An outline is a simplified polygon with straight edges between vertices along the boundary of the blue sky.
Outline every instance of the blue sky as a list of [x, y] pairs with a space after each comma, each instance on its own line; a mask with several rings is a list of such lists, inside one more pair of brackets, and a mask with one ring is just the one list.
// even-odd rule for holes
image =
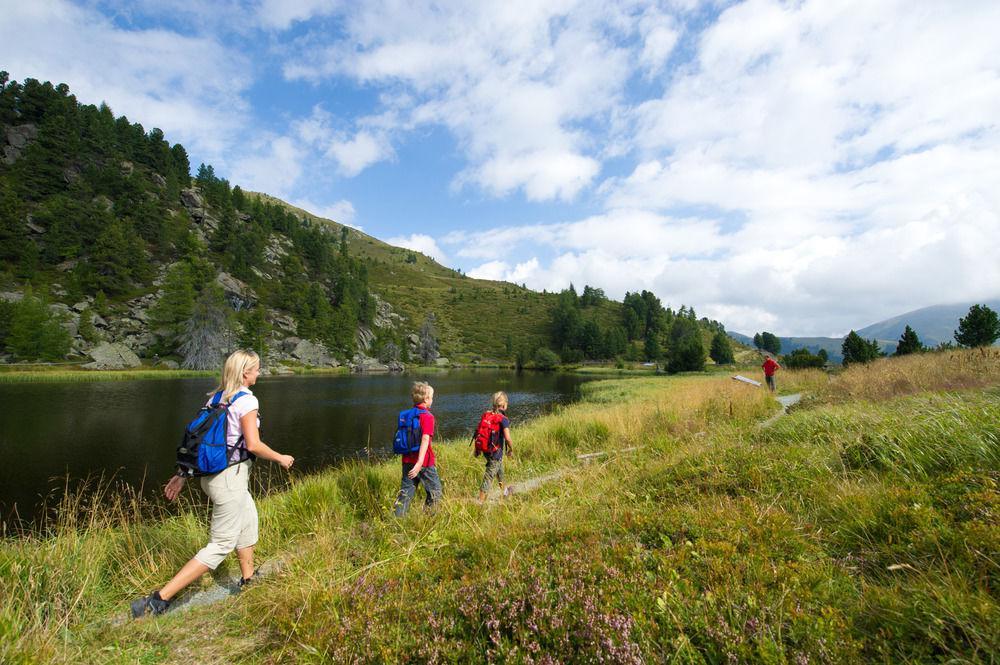
[[745, 2], [561, 0], [505, 3], [300, 0], [79, 0], [5, 1], [0, 26], [0, 66], [17, 79], [32, 77], [67, 83], [83, 103], [107, 102], [114, 111], [185, 144], [195, 164], [204, 160], [234, 184], [269, 193], [395, 244], [412, 247], [475, 276], [515, 281], [540, 290], [592, 283], [619, 299], [628, 290], [650, 289], [670, 306], [688, 305], [738, 331], [770, 330], [783, 335], [834, 335], [926, 305], [1000, 296], [1000, 51], [993, 43], [1000, 26], [1000, 4], [993, 2], [750, 0]]

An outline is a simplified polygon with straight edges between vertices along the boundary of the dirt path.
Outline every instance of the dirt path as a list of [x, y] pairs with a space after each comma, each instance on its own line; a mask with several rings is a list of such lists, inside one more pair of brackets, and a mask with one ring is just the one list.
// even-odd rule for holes
[[799, 402], [802, 397], [802, 393], [794, 393], [796, 394], [778, 396], [777, 399], [782, 406], [782, 410], [761, 423], [760, 427], [765, 428], [770, 426], [780, 418], [787, 414], [789, 408]]

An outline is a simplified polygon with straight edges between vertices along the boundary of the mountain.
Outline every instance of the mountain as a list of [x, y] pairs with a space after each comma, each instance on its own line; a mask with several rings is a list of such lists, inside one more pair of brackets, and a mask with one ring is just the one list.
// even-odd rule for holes
[[264, 193], [244, 191], [202, 164], [193, 177], [185, 148], [169, 142], [160, 129], [147, 130], [105, 106], [80, 104], [66, 86], [26, 79], [19, 84], [0, 71], [0, 361], [79, 359], [105, 347], [102, 357], [137, 363], [139, 356], [192, 366], [214, 367], [221, 352], [239, 345], [266, 351], [269, 364], [335, 365], [345, 361], [360, 369], [382, 368], [417, 353], [425, 330], [433, 330], [440, 353], [460, 362], [529, 360], [547, 348], [557, 350], [565, 363], [588, 359], [660, 359], [673, 348], [685, 348], [686, 358], [696, 358], [697, 345], [686, 344], [698, 335], [704, 349], [721, 324], [697, 317], [687, 306], [674, 313], [649, 292], [627, 294], [624, 303], [611, 300], [597, 287], [542, 294], [512, 283], [473, 279], [414, 251], [390, 245], [350, 227], [311, 214]]
[[[914, 329], [924, 346], [936, 346], [944, 342], [954, 342], [954, 331], [958, 328], [959, 320], [967, 314], [973, 304], [983, 304], [1000, 313], [1000, 298], [973, 303], [928, 306], [887, 319], [856, 330], [861, 337], [878, 341], [883, 352], [889, 354], [894, 352], [899, 339], [907, 325]], [[814, 354], [821, 348], [826, 350], [831, 361], [838, 362], [842, 360], [841, 348], [844, 338], [816, 337], [779, 337], [782, 355], [804, 347]], [[754, 346], [752, 337], [741, 333], [729, 332], [729, 336], [741, 343], [750, 347]]]
[[973, 304], [984, 304], [995, 311], [1000, 312], [1000, 299], [993, 299], [984, 301], [945, 305], [936, 305], [922, 308], [872, 324], [857, 331], [864, 338], [890, 339], [897, 342], [908, 324], [917, 334], [921, 341], [928, 346], [936, 346], [943, 342], [954, 342], [954, 331], [958, 328], [959, 320], [967, 314]]

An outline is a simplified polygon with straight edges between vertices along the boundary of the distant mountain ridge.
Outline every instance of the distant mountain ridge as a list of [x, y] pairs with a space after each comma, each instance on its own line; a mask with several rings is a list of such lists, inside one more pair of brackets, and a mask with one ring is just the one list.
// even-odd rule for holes
[[[983, 304], [1000, 313], [1000, 298], [973, 302], [930, 306], [910, 311], [856, 330], [859, 335], [866, 339], [877, 339], [884, 353], [894, 353], [898, 341], [907, 324], [915, 331], [923, 344], [927, 346], [936, 346], [944, 342], [954, 342], [954, 331], [958, 328], [959, 320], [967, 314], [970, 307], [975, 304]], [[841, 349], [843, 338], [823, 337], [780, 337], [782, 354], [804, 348], [815, 354], [821, 348], [826, 350], [831, 360], [839, 363], [842, 359]], [[729, 332], [730, 337], [743, 344], [753, 347], [753, 337], [741, 333]]]

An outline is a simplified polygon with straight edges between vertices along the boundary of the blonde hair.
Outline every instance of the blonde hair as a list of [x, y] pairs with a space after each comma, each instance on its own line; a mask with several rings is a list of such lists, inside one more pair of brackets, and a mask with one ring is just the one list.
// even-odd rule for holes
[[509, 404], [507, 394], [502, 391], [495, 392], [492, 397], [492, 409], [494, 412], [498, 412], [507, 408]]
[[413, 383], [411, 390], [411, 397], [415, 405], [423, 402], [434, 394], [434, 388], [426, 382], [419, 381]]
[[252, 368], [260, 365], [260, 358], [253, 350], [240, 350], [233, 352], [226, 360], [223, 367], [220, 383], [209, 395], [222, 391], [221, 401], [226, 401], [243, 387], [243, 375]]

